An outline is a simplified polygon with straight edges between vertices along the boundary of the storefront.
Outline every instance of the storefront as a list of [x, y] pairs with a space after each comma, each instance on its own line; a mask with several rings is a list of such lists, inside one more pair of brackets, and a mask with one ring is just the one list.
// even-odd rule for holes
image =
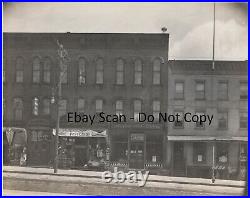
[[176, 176], [180, 176], [208, 178], [212, 178], [212, 170], [214, 167], [215, 178], [220, 179], [238, 179], [245, 178], [247, 155], [246, 153], [247, 149], [247, 143], [243, 143], [248, 140], [245, 138], [237, 138], [239, 137], [231, 138], [209, 137], [199, 136], [167, 136], [170, 143], [172, 152], [171, 151], [172, 159], [172, 175]]
[[3, 130], [3, 161], [4, 165], [23, 165], [27, 163], [21, 164], [20, 161], [22, 153], [27, 149], [25, 149], [27, 146], [27, 133], [25, 129], [24, 128], [10, 127], [4, 127]]
[[27, 125], [28, 141], [28, 158], [27, 165], [31, 166], [46, 167], [51, 166], [53, 163], [54, 147], [53, 149], [54, 141], [52, 137], [52, 123], [50, 118], [46, 117], [38, 117], [29, 121]]
[[114, 125], [111, 130], [110, 138], [111, 144], [111, 167], [119, 167], [125, 169], [152, 169], [150, 170], [157, 169], [162, 169], [164, 160], [163, 158], [164, 154], [164, 135], [160, 125], [141, 125], [137, 124], [131, 125], [122, 125]]
[[[107, 158], [106, 159], [107, 141], [107, 130], [91, 130], [87, 129], [69, 128], [60, 128], [59, 133], [59, 168], [63, 168], [88, 169], [104, 169]], [[55, 135], [55, 130], [53, 130], [53, 134]]]

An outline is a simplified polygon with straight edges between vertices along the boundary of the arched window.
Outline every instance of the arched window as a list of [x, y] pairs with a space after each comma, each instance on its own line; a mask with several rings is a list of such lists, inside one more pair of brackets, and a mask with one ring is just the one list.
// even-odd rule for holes
[[134, 78], [134, 84], [139, 85], [143, 84], [142, 83], [142, 61], [139, 59], [137, 59], [134, 64], [135, 73], [133, 74], [135, 75]]
[[122, 59], [118, 59], [116, 63], [116, 84], [124, 84], [124, 61]]
[[43, 114], [45, 115], [49, 115], [50, 113], [50, 100], [48, 99], [43, 99]]
[[47, 57], [44, 61], [43, 74], [43, 82], [48, 83], [50, 83], [51, 73], [51, 60], [48, 58]]
[[86, 62], [84, 58], [80, 58], [78, 64], [78, 81], [79, 85], [82, 85], [86, 83]]
[[35, 58], [33, 61], [33, 83], [39, 83], [40, 81], [40, 59], [39, 58]]
[[103, 84], [103, 75], [104, 77], [103, 72], [104, 68], [103, 63], [103, 59], [99, 58], [96, 63], [96, 84]]
[[14, 111], [14, 119], [15, 121], [19, 121], [23, 120], [23, 102], [21, 98], [14, 98], [14, 105], [13, 103]]
[[135, 122], [139, 121], [139, 113], [141, 112], [142, 108], [142, 104], [141, 100], [134, 100], [134, 121], [137, 121]]
[[19, 57], [18, 57], [16, 61], [16, 82], [18, 83], [22, 83], [24, 78], [24, 62], [23, 58]]
[[153, 84], [155, 85], [159, 85], [161, 80], [160, 78], [161, 66], [161, 60], [159, 59], [155, 59], [153, 62]]
[[123, 101], [119, 100], [115, 102], [117, 103], [115, 105], [116, 111], [116, 115], [122, 115], [123, 113]]

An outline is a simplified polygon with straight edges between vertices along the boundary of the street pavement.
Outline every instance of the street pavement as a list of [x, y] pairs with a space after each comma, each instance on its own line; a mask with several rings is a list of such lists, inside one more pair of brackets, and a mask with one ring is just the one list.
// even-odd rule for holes
[[124, 183], [106, 183], [101, 177], [102, 172], [71, 170], [58, 170], [58, 174], [53, 174], [53, 169], [43, 168], [17, 167], [5, 166], [3, 168], [3, 178], [4, 176], [3, 185], [4, 189], [19, 190], [27, 190], [36, 191], [36, 190], [56, 193], [86, 195], [242, 195], [245, 182], [241, 181], [223, 180], [216, 180], [215, 184], [211, 184], [211, 180], [199, 178], [171, 177], [165, 176], [150, 175], [146, 184], [144, 187], [138, 187], [138, 184], [125, 181]]

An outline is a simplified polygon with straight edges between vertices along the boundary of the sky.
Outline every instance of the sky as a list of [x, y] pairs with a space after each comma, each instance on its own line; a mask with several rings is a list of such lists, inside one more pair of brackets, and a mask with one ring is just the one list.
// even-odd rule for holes
[[[42, 3], [4, 3], [3, 14], [3, 32], [45, 32], [100, 33], [162, 33], [161, 28], [165, 26], [170, 36], [169, 59], [198, 59], [207, 60], [212, 59], [213, 19], [213, 3], [51, 3], [46, 2]], [[216, 3], [215, 16], [216, 16], [215, 31], [215, 60], [247, 60], [248, 54], [248, 4], [244, 3]]]

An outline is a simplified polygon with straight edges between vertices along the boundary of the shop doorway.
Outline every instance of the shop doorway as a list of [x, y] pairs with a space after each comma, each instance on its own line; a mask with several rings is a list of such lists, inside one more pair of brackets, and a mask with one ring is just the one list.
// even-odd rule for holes
[[184, 144], [181, 142], [175, 142], [174, 145], [173, 161], [173, 165], [174, 175], [177, 176], [185, 176], [185, 169], [184, 152]]
[[130, 155], [129, 168], [136, 169], [144, 169], [144, 142], [131, 142], [130, 151]]
[[86, 164], [88, 163], [88, 158], [87, 145], [76, 145], [75, 148], [75, 167], [82, 167]]

